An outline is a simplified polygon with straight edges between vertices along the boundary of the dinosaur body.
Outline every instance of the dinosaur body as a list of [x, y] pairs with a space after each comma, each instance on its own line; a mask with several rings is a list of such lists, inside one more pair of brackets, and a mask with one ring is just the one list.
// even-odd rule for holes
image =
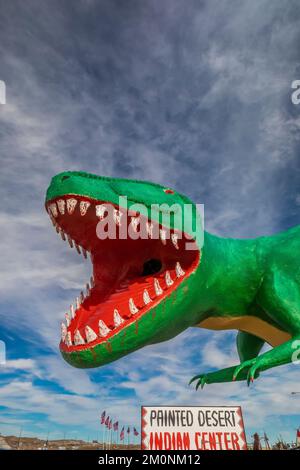
[[[225, 239], [207, 233], [203, 235], [196, 206], [185, 196], [162, 186], [147, 182], [108, 178], [77, 172], [65, 172], [54, 177], [47, 191], [46, 208], [58, 233], [85, 256], [90, 251], [93, 267], [93, 277], [86, 294], [82, 294], [66, 317], [67, 324], [63, 324], [60, 348], [64, 359], [75, 367], [96, 367], [106, 364], [147, 345], [170, 339], [189, 327], [199, 327], [218, 330], [233, 329], [238, 331], [237, 346], [241, 363], [223, 370], [196, 375], [196, 387], [209, 383], [237, 380], [254, 380], [260, 371], [291, 362], [300, 346], [300, 294], [300, 270], [297, 258], [300, 248], [300, 226], [277, 235], [248, 240]], [[112, 215], [117, 231], [115, 239], [99, 239], [96, 225], [104, 220], [104, 207], [108, 204], [113, 207]], [[174, 203], [179, 210], [188, 205], [192, 206], [191, 216], [196, 229], [183, 230], [179, 211], [166, 223], [163, 216]], [[120, 232], [123, 223], [131, 227], [133, 235], [144, 226], [147, 234], [143, 239], [121, 239]], [[149, 209], [155, 203], [165, 207], [149, 215]], [[259, 355], [264, 342], [270, 344], [273, 349]], [[126, 208], [119, 198], [127, 197]], [[187, 250], [187, 242], [194, 248]], [[157, 232], [157, 239], [152, 233]]]

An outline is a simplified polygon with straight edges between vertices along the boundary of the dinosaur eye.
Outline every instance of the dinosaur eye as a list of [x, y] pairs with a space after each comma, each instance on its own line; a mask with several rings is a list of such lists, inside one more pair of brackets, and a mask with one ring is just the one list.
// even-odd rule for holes
[[174, 191], [171, 189], [167, 188], [163, 190], [165, 191], [164, 192], [167, 194], [174, 194]]

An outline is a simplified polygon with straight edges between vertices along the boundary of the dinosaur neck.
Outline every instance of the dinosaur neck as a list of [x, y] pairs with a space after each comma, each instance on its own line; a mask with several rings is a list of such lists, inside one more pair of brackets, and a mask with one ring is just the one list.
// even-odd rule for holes
[[201, 321], [209, 316], [225, 316], [246, 315], [248, 312], [261, 281], [263, 273], [261, 264], [257, 255], [257, 241], [253, 240], [245, 240], [221, 238], [210, 234], [206, 232], [204, 242], [201, 262], [196, 275], [195, 306], [198, 316], [198, 320]]

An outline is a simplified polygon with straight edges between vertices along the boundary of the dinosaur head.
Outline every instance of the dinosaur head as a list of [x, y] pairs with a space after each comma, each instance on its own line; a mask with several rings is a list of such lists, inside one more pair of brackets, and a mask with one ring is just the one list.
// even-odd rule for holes
[[192, 315], [185, 315], [191, 306], [189, 291], [200, 263], [201, 253], [201, 222], [195, 206], [189, 199], [169, 188], [148, 182], [104, 177], [78, 172], [65, 172], [54, 176], [46, 194], [46, 209], [58, 234], [73, 248], [85, 257], [90, 255], [93, 267], [92, 278], [64, 318], [66, 322], [62, 323], [60, 349], [64, 359], [75, 367], [96, 367], [106, 364], [146, 345], [166, 340], [175, 336], [195, 322]]

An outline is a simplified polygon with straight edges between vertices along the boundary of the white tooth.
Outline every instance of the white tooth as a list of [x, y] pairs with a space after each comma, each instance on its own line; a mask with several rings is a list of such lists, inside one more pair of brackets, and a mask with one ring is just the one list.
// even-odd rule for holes
[[77, 345], [81, 345], [85, 344], [85, 342], [79, 331], [80, 330], [76, 330], [75, 334], [74, 335], [74, 344]]
[[81, 291], [80, 298], [80, 303], [83, 303], [85, 299], [85, 297], [83, 291]]
[[61, 339], [64, 343], [67, 333], [67, 328], [66, 326], [62, 321], [61, 326]]
[[121, 226], [121, 220], [122, 214], [119, 210], [115, 209], [113, 211], [113, 218], [116, 225]]
[[158, 279], [155, 279], [154, 282], [154, 286], [156, 295], [160, 295], [164, 292], [163, 291], [159, 283]]
[[82, 248], [82, 253], [85, 259], [87, 259], [87, 252], [82, 246], [81, 250]]
[[76, 309], [79, 309], [80, 307], [80, 301], [78, 297], [76, 299]]
[[77, 204], [77, 200], [74, 198], [72, 198], [67, 200], [67, 208], [68, 214], [72, 215], [74, 211]]
[[138, 217], [132, 217], [131, 220], [131, 225], [135, 233], [136, 232], [137, 234], [137, 228], [140, 222], [140, 218]]
[[151, 301], [151, 299], [147, 289], [145, 289], [143, 293], [143, 300], [145, 305], [149, 304]]
[[113, 315], [114, 320], [114, 324], [116, 328], [117, 327], [121, 325], [123, 322], [124, 324], [124, 320], [120, 315], [118, 311], [118, 310], [115, 309], [114, 312], [114, 317]]
[[132, 315], [136, 314], [139, 310], [135, 305], [133, 300], [131, 297], [129, 300], [129, 309]]
[[104, 217], [105, 212], [107, 209], [105, 205], [101, 204], [102, 205], [96, 205], [96, 216], [100, 218], [102, 220]]
[[86, 296], [88, 297], [90, 294], [90, 286], [88, 282], [86, 285]]
[[73, 241], [69, 235], [67, 236], [68, 242], [71, 248], [73, 248], [74, 244], [73, 246]]
[[71, 322], [70, 317], [68, 313], [66, 313], [65, 316], [67, 327], [69, 327]]
[[76, 242], [75, 245], [75, 247], [79, 255], [80, 254], [81, 254], [80, 248], [79, 244], [78, 246]]
[[92, 289], [95, 285], [94, 281], [94, 277], [92, 276], [91, 275], [90, 282]]
[[86, 213], [90, 205], [90, 202], [86, 201], [81, 201], [80, 204], [80, 212], [81, 216], [84, 216]]
[[62, 199], [61, 199], [57, 201], [57, 205], [60, 213], [63, 215], [64, 215], [65, 211], [65, 201]]
[[162, 229], [160, 229], [160, 237], [161, 241], [165, 246], [166, 244], [166, 231]]
[[65, 344], [70, 347], [71, 346], [72, 346], [71, 332], [67, 332], [65, 339]]
[[73, 305], [73, 303], [70, 307], [71, 318], [74, 319], [75, 317], [75, 310]]
[[175, 266], [175, 269], [177, 277], [180, 277], [185, 275], [185, 273], [181, 267], [180, 263], [178, 261]]
[[50, 206], [50, 210], [54, 218], [55, 218], [59, 215], [58, 214], [56, 203], [52, 203]]
[[60, 235], [63, 241], [66, 241], [66, 237], [64, 232], [61, 228], [60, 233]]
[[104, 337], [108, 335], [107, 334], [111, 331], [107, 326], [103, 320], [99, 320], [99, 332], [100, 336]]
[[169, 271], [166, 271], [165, 276], [165, 281], [167, 286], [171, 286], [173, 284], [173, 280], [172, 279]]
[[88, 343], [89, 343], [97, 339], [97, 335], [91, 327], [87, 326], [86, 325], [85, 330], [86, 338]]
[[148, 233], [149, 238], [153, 238], [153, 223], [149, 222], [147, 222], [146, 225], [147, 235]]
[[178, 235], [176, 233], [172, 233], [171, 235], [171, 239], [173, 244], [176, 249], [179, 249], [178, 242]]

